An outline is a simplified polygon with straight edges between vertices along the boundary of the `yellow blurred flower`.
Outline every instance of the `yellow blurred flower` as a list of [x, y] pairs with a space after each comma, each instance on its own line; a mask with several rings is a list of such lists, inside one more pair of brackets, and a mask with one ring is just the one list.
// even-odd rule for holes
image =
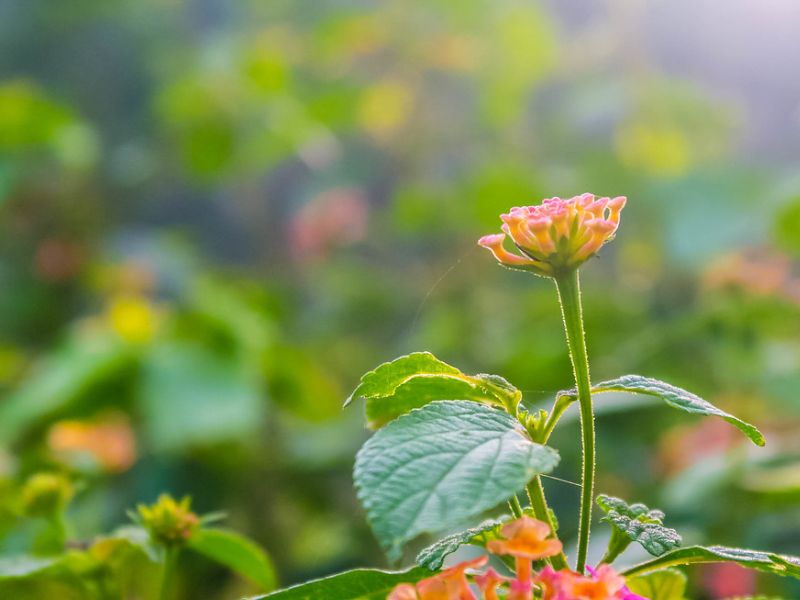
[[615, 148], [620, 159], [627, 167], [643, 170], [654, 175], [674, 177], [682, 175], [688, 170], [691, 156], [688, 138], [681, 129], [670, 125], [639, 122], [633, 122], [622, 125], [615, 136]]
[[397, 80], [385, 80], [368, 87], [362, 96], [358, 110], [358, 118], [361, 125], [367, 132], [379, 139], [391, 137], [399, 131], [407, 122], [413, 106], [413, 94], [407, 83]]
[[110, 300], [107, 311], [107, 320], [112, 330], [124, 340], [131, 343], [146, 343], [153, 338], [158, 328], [159, 316], [157, 308], [147, 297], [138, 295], [117, 295]]

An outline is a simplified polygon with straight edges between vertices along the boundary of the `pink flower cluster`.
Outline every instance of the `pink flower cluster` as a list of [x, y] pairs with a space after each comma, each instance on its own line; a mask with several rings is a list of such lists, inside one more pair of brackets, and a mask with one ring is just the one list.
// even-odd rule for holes
[[[541, 600], [648, 600], [629, 591], [625, 585], [625, 579], [606, 564], [595, 570], [590, 569], [590, 576], [585, 576], [567, 569], [555, 571], [549, 565], [536, 574], [532, 568], [532, 562], [554, 556], [562, 551], [561, 541], [551, 537], [549, 525], [537, 520], [524, 516], [504, 526], [500, 533], [506, 539], [488, 541], [487, 549], [491, 554], [511, 556], [515, 559], [515, 578], [504, 577], [491, 568], [480, 574], [471, 575], [475, 585], [480, 590], [483, 600], [499, 600], [498, 590], [504, 590], [503, 599], [508, 600], [532, 600], [536, 589]], [[489, 560], [486, 555], [461, 563], [413, 585], [409, 583], [400, 584], [391, 591], [386, 600], [478, 600], [469, 582], [467, 570], [483, 567]]]
[[[613, 238], [620, 221], [620, 214], [626, 203], [626, 198], [622, 196], [597, 198], [591, 194], [586, 193], [569, 199], [552, 198], [546, 199], [538, 206], [513, 207], [507, 214], [501, 215], [503, 233], [483, 236], [478, 244], [489, 249], [501, 264], [513, 268], [532, 271], [542, 275], [551, 276], [560, 270], [575, 268], [592, 256], [608, 241]], [[505, 236], [510, 237], [520, 253], [512, 253], [504, 247]]]

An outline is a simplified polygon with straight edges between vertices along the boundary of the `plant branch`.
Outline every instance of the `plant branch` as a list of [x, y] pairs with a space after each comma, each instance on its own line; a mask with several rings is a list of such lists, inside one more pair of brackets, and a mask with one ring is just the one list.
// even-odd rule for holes
[[589, 541], [594, 489], [595, 463], [595, 430], [588, 359], [585, 340], [578, 269], [572, 269], [555, 275], [555, 280], [558, 293], [580, 409], [580, 418], [582, 442], [582, 492], [579, 522], [576, 570], [582, 574], [585, 567]]
[[[544, 492], [540, 477], [536, 476], [527, 486], [528, 495], [536, 518], [546, 523], [550, 528], [552, 532], [555, 536], [557, 528], [545, 498]], [[569, 567], [563, 551], [556, 555], [550, 558], [550, 562], [557, 571]]]
[[170, 596], [170, 592], [175, 571], [179, 552], [179, 548], [167, 545], [164, 549], [164, 561], [161, 580], [159, 596], [159, 600], [169, 600]]

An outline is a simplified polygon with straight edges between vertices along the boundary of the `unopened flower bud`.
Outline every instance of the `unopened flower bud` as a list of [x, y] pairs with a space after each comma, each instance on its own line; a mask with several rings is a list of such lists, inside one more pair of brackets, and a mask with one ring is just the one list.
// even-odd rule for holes
[[199, 517], [189, 509], [191, 500], [188, 496], [178, 502], [171, 496], [163, 493], [154, 504], [149, 506], [139, 505], [137, 509], [143, 525], [154, 542], [166, 546], [182, 545], [191, 538], [199, 525]]
[[36, 473], [26, 481], [22, 490], [22, 507], [25, 515], [33, 517], [53, 517], [63, 510], [74, 494], [74, 489], [71, 483], [65, 476], [55, 473]]

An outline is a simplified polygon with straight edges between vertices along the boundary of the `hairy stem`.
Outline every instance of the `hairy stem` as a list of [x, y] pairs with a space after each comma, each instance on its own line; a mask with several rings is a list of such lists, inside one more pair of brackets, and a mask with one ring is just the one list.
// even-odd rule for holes
[[595, 463], [595, 429], [590, 388], [590, 377], [584, 330], [579, 278], [577, 268], [556, 275], [555, 280], [558, 292], [580, 409], [580, 418], [582, 441], [582, 492], [579, 522], [576, 570], [582, 574], [585, 567], [589, 541], [594, 489]]
[[[527, 486], [528, 495], [536, 518], [548, 524], [554, 535], [557, 529], [546, 501], [540, 476], [536, 476]], [[556, 570], [568, 568], [566, 557], [562, 552], [550, 558], [550, 562]]]
[[515, 518], [519, 518], [523, 515], [522, 508], [520, 504], [519, 499], [515, 493], [508, 501], [512, 514]]

